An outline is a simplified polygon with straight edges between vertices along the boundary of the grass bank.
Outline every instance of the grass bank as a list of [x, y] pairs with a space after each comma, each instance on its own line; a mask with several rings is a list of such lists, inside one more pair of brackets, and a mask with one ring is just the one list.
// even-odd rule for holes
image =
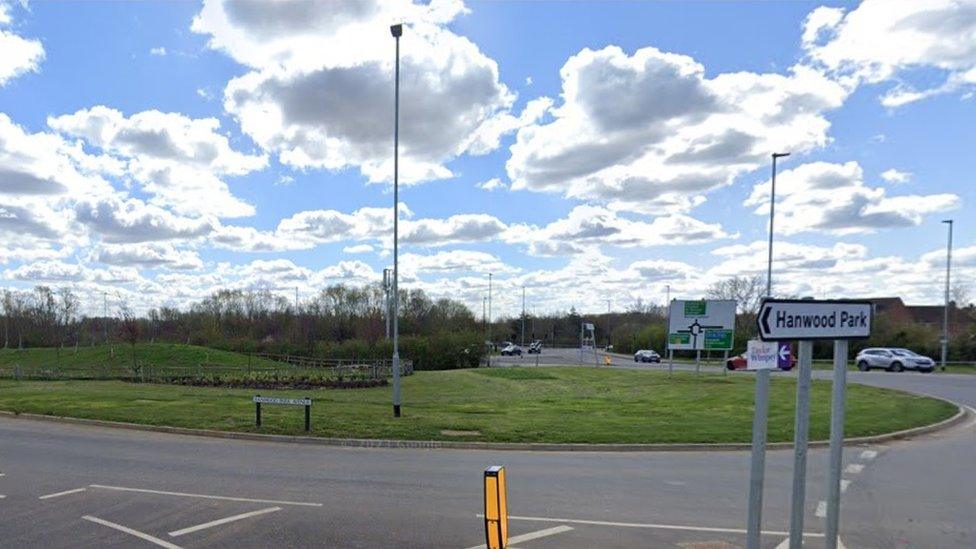
[[[678, 373], [671, 377], [659, 372], [599, 369], [580, 367], [520, 368], [419, 372], [403, 379], [404, 418], [392, 419], [389, 388], [309, 391], [261, 391], [261, 395], [313, 396], [313, 432], [317, 436], [433, 440], [468, 440], [505, 442], [674, 443], [749, 442], [754, 388], [752, 377]], [[254, 432], [252, 396], [256, 391], [127, 383], [118, 381], [0, 381], [0, 410], [195, 428]], [[848, 436], [872, 435], [928, 424], [950, 417], [956, 408], [938, 400], [852, 384], [848, 391], [846, 431]], [[771, 442], [792, 440], [795, 387], [793, 379], [772, 379], [768, 438]], [[294, 407], [265, 406], [261, 433], [302, 434], [302, 409]], [[829, 430], [830, 383], [814, 381], [811, 412], [811, 440], [827, 439]]]

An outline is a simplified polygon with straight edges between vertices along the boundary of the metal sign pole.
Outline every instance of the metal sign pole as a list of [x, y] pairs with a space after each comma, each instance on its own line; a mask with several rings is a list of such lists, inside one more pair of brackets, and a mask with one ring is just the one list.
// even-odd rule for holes
[[825, 548], [830, 549], [836, 549], [838, 545], [839, 515], [840, 501], [840, 485], [842, 470], [846, 388], [846, 376], [848, 352], [848, 340], [835, 340], [834, 345], [834, 369], [832, 393], [832, 406], [831, 417], [829, 477], [826, 522], [826, 535]]
[[756, 371], [755, 402], [749, 492], [749, 501], [747, 531], [747, 549], [759, 549], [760, 546], [765, 458], [765, 450], [767, 439], [768, 398], [770, 374], [767, 369]]
[[798, 351], [798, 365], [794, 451], [794, 473], [793, 478], [789, 549], [801, 549], [803, 536], [807, 454], [809, 430], [809, 407], [811, 380], [813, 342], [808, 340], [800, 340]]
[[674, 364], [673, 359], [673, 350], [669, 349], [668, 351], [669, 359], [668, 357], [669, 362], [668, 366], [669, 370], [669, 375], [670, 377], [673, 373], [673, 368]]
[[700, 374], [700, 369], [701, 351], [700, 349], [696, 349], [695, 365], [696, 367], [696, 374]]

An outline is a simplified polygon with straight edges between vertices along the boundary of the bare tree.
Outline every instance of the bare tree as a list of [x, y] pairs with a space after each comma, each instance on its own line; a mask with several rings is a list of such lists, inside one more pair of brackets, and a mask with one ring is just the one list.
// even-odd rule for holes
[[955, 303], [957, 307], [965, 307], [971, 303], [972, 301], [971, 289], [969, 284], [964, 282], [957, 282], [951, 286], [950, 292], [951, 300]]
[[131, 309], [126, 301], [120, 295], [119, 300], [119, 316], [121, 317], [120, 334], [123, 340], [128, 342], [131, 346], [132, 370], [134, 376], [139, 375], [139, 369], [136, 354], [136, 345], [140, 336], [140, 322]]
[[711, 299], [735, 300], [740, 313], [753, 315], [757, 313], [764, 293], [764, 279], [758, 274], [750, 277], [738, 276], [716, 282], [710, 286], [705, 295]]

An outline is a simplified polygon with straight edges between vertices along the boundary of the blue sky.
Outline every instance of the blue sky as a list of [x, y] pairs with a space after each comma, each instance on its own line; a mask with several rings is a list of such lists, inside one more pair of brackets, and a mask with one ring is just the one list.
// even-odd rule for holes
[[391, 257], [392, 22], [403, 20], [402, 269], [403, 285], [462, 300], [478, 311], [489, 271], [495, 273], [497, 312], [515, 313], [525, 285], [532, 310], [603, 310], [608, 296], [619, 310], [637, 301], [662, 302], [666, 285], [674, 296], [699, 297], [716, 280], [764, 273], [770, 152], [789, 149], [777, 186], [776, 290], [782, 294], [833, 296], [900, 295], [913, 304], [941, 301], [946, 231], [941, 219], [955, 218], [957, 294], [965, 298], [976, 279], [976, 246], [968, 220], [975, 198], [972, 184], [976, 72], [976, 5], [972, 2], [786, 2], [718, 3], [410, 2], [5, 3], [0, 2], [0, 43], [8, 60], [0, 64], [0, 208], [3, 214], [2, 285], [22, 289], [38, 284], [72, 287], [91, 311], [105, 292], [136, 307], [185, 306], [220, 288], [271, 288], [285, 296], [310, 296], [329, 283], [376, 283]]

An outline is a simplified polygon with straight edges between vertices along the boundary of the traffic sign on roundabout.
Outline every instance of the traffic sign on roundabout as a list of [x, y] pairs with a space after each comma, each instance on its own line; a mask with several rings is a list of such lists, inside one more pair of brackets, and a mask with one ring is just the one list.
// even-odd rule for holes
[[832, 340], [865, 338], [870, 337], [873, 305], [869, 302], [841, 300], [807, 300], [765, 299], [762, 304], [757, 319], [759, 337], [764, 341], [791, 340]]

